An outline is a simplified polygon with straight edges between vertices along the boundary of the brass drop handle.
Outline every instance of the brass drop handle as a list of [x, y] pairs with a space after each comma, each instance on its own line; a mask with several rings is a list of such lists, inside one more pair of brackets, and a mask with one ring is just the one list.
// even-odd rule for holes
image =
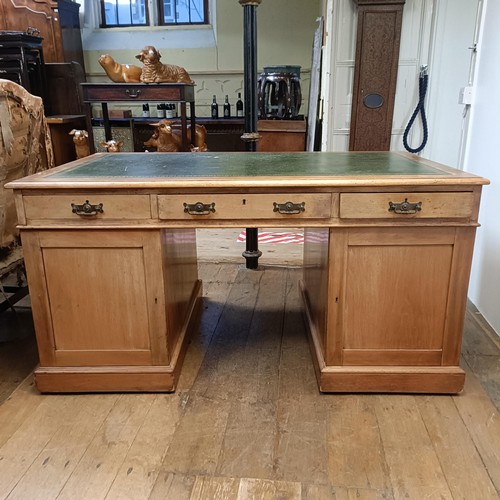
[[195, 203], [193, 204], [183, 203], [184, 208], [184, 212], [193, 215], [208, 215], [215, 212], [215, 204], [214, 202], [207, 204], [200, 202]]
[[274, 209], [273, 207], [273, 212], [278, 212], [281, 214], [285, 214], [292, 215], [301, 213], [305, 211], [305, 202], [298, 203], [294, 203], [290, 201], [281, 204], [275, 202], [273, 203]]
[[393, 211], [397, 214], [401, 214], [405, 215], [410, 214], [414, 214], [422, 210], [422, 202], [413, 203], [409, 202], [407, 198], [403, 202], [399, 203], [389, 202], [389, 212]]
[[137, 98], [141, 94], [141, 90], [139, 89], [138, 89], [134, 91], [132, 90], [126, 89], [125, 92], [126, 93], [128, 97], [133, 98]]
[[84, 204], [78, 205], [71, 202], [72, 212], [80, 216], [94, 216], [99, 213], [103, 213], [103, 203], [95, 204], [90, 204], [88, 199]]

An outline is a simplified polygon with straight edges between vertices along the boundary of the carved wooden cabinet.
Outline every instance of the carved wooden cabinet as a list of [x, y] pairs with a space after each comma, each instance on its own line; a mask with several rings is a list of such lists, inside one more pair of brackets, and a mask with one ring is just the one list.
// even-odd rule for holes
[[0, 2], [0, 30], [17, 31], [25, 32], [29, 27], [38, 29], [43, 40], [42, 44], [45, 62], [67, 62], [76, 61], [84, 67], [83, 51], [80, 32], [79, 13], [80, 4], [66, 0], [9, 0]]
[[353, 90], [349, 150], [354, 151], [390, 151], [390, 145], [398, 64], [403, 9], [405, 0], [354, 0], [358, 7], [358, 22]]

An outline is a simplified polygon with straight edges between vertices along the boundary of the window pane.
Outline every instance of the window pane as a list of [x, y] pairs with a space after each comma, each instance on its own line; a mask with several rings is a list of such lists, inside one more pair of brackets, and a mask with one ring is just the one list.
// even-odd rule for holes
[[108, 0], [104, 2], [105, 16], [105, 25], [108, 26], [133, 25], [146, 25], [146, 0]]
[[163, 24], [178, 24], [201, 23], [205, 22], [205, 4], [204, 0], [163, 0]]
[[164, 11], [163, 9], [164, 15], [164, 23], [175, 23], [174, 10], [173, 0], [164, 0], [163, 3]]
[[110, 2], [106, 2], [104, 3], [105, 15], [105, 25], [116, 25], [118, 21], [117, 20], [117, 13], [116, 6], [114, 3]]
[[146, 24], [146, 0], [131, 0], [132, 6], [132, 14], [133, 24]]
[[191, 7], [190, 11], [191, 13], [191, 17], [190, 22], [195, 23], [199, 23], [204, 22], [204, 0], [191, 0]]
[[131, 13], [131, 1], [127, 0], [118, 0], [118, 24], [132, 24]]
[[188, 23], [190, 22], [189, 13], [189, 0], [177, 0], [177, 22], [180, 23]]

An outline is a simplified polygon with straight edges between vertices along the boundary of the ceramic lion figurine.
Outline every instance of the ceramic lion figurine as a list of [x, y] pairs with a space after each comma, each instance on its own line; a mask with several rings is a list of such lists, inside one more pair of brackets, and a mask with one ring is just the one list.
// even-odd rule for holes
[[179, 66], [168, 64], [164, 64], [160, 62], [161, 55], [155, 47], [146, 45], [136, 57], [143, 63], [142, 73], [140, 78], [143, 83], [158, 83], [162, 82], [167, 83], [194, 83], [185, 69]]

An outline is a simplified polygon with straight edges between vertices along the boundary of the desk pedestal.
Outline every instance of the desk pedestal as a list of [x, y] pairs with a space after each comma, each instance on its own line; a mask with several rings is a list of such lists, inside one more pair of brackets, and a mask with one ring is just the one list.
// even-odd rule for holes
[[36, 385], [41, 392], [134, 391], [174, 391], [185, 351], [189, 329], [193, 326], [197, 300], [202, 287], [197, 278], [195, 238], [194, 230], [36, 231], [23, 233], [22, 238], [40, 357], [40, 366], [35, 372]]
[[458, 393], [463, 387], [465, 375], [459, 365], [460, 351], [469, 272], [475, 232], [475, 227], [399, 227], [353, 228], [311, 229], [306, 232], [304, 281], [303, 292], [312, 351], [320, 390], [327, 392], [389, 392]]

